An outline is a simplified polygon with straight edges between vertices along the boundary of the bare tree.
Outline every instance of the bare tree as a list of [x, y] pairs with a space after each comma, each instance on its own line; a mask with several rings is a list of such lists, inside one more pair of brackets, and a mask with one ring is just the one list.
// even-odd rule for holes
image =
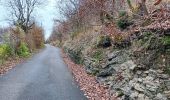
[[37, 6], [38, 7], [41, 3], [40, 0], [8, 0], [8, 3], [7, 4], [10, 9], [10, 16], [11, 16], [13, 17], [9, 19], [13, 22], [14, 25], [19, 25], [27, 34], [28, 32], [28, 30], [32, 28], [30, 27], [32, 27], [34, 23], [33, 18], [33, 12]]

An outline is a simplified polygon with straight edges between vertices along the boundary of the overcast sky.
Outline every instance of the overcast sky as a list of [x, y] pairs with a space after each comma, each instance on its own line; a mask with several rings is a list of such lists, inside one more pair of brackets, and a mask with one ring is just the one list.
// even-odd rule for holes
[[[43, 26], [43, 27], [45, 31], [45, 37], [47, 38], [49, 37], [51, 32], [52, 32], [53, 24], [53, 19], [58, 17], [60, 16], [59, 13], [56, 8], [56, 1], [58, 0], [45, 0], [46, 4], [45, 2], [45, 5], [42, 5], [44, 6], [37, 9], [36, 10], [34, 13], [35, 18], [38, 23]], [[0, 26], [4, 27], [7, 26], [8, 26], [8, 22], [4, 19], [7, 19], [7, 10], [1, 3], [0, 8]]]

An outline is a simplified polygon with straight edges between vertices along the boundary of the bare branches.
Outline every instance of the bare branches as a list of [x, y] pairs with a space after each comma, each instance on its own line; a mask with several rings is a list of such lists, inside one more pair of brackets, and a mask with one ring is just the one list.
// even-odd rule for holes
[[37, 6], [38, 6], [42, 3], [38, 0], [8, 0], [8, 6], [10, 9], [10, 13], [12, 17], [13, 18], [11, 18], [14, 25], [19, 25], [27, 34], [28, 32], [28, 30], [31, 29], [31, 28], [34, 23], [34, 21], [30, 18], [34, 17], [32, 16], [33, 12]]

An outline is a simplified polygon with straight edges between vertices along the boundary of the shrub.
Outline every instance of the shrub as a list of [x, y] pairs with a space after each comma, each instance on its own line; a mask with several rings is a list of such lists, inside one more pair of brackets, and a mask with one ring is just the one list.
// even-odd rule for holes
[[120, 11], [119, 13], [119, 17], [122, 17], [127, 15], [127, 12], [125, 11]]
[[120, 11], [119, 14], [119, 18], [116, 24], [117, 24], [117, 26], [121, 29], [125, 29], [129, 26], [133, 24], [129, 19], [130, 19], [126, 11]]
[[5, 50], [1, 45], [0, 47], [0, 58], [3, 58], [5, 55]]
[[1, 45], [0, 46], [0, 56], [4, 58], [5, 58], [11, 55], [12, 53], [12, 48], [7, 44], [3, 44]]
[[17, 54], [22, 57], [28, 57], [30, 54], [29, 50], [26, 44], [25, 43], [21, 43], [17, 51]]
[[6, 51], [7, 56], [9, 56], [13, 55], [14, 52], [12, 51], [14, 51], [11, 47], [10, 45], [6, 45], [5, 49]]
[[130, 23], [128, 19], [119, 19], [117, 22], [117, 26], [121, 29], [125, 29], [132, 24], [131, 21]]
[[2, 64], [4, 60], [12, 54], [12, 50], [10, 46], [7, 44], [1, 44], [0, 47], [0, 63]]
[[0, 66], [2, 64], [4, 59], [5, 51], [1, 46], [0, 48]]

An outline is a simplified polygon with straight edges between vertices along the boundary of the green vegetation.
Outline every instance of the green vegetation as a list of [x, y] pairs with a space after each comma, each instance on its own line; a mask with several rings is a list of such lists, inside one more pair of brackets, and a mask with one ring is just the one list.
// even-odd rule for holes
[[83, 60], [81, 50], [73, 50], [65, 48], [64, 47], [64, 51], [68, 53], [70, 58], [77, 64], [83, 64]]
[[101, 50], [97, 50], [97, 52], [96, 50], [92, 56], [92, 58], [94, 58], [98, 63], [101, 59], [102, 61], [103, 55], [103, 51]]
[[119, 19], [117, 22], [117, 26], [121, 29], [125, 29], [133, 23], [130, 23], [128, 19]]
[[127, 15], [127, 12], [125, 11], [119, 11], [119, 17], [122, 17]]
[[[30, 52], [32, 52], [37, 49], [43, 48], [44, 46], [44, 37], [43, 32], [44, 32], [42, 28], [35, 24], [30, 31], [26, 34], [20, 27], [21, 26], [15, 26], [14, 29], [13, 27], [11, 32], [11, 28], [0, 28], [0, 31], [2, 31], [2, 33], [1, 37], [3, 41], [3, 44], [0, 44], [0, 65], [5, 63], [10, 57], [14, 58], [19, 56], [20, 57], [28, 57], [30, 56]], [[4, 30], [6, 31], [3, 31]]]
[[30, 54], [29, 49], [25, 43], [21, 43], [17, 51], [17, 54], [22, 57], [28, 57]]
[[0, 47], [0, 64], [2, 64], [5, 59], [12, 54], [12, 50], [10, 46], [7, 44], [1, 44]]
[[7, 44], [4, 44], [0, 45], [0, 57], [4, 57], [5, 58], [11, 55], [12, 54], [12, 50], [10, 46]]
[[125, 11], [119, 11], [119, 18], [116, 23], [119, 28], [123, 30], [124, 28], [125, 30], [128, 26], [132, 25], [132, 22], [130, 21], [130, 17], [129, 17], [127, 12]]
[[163, 37], [162, 41], [165, 46], [166, 46], [170, 45], [170, 36], [166, 36], [164, 37]]

